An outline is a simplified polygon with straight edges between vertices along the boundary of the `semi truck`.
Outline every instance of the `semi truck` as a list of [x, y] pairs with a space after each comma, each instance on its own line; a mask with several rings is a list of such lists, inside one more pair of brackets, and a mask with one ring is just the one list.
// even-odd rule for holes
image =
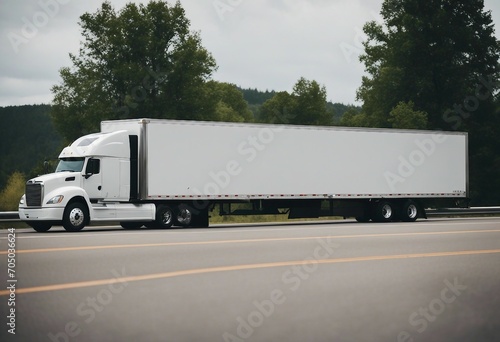
[[102, 121], [100, 132], [81, 137], [61, 151], [56, 172], [29, 179], [19, 205], [19, 217], [39, 232], [47, 231], [54, 225], [61, 225], [68, 231], [78, 231], [93, 222], [119, 222], [124, 229], [185, 227], [208, 227], [210, 215], [259, 215], [282, 214], [292, 219], [338, 216], [364, 222], [414, 221], [426, 217], [425, 209], [436, 201], [448, 200], [454, 204], [466, 206], [468, 195], [468, 134], [461, 132], [278, 125], [142, 119]]

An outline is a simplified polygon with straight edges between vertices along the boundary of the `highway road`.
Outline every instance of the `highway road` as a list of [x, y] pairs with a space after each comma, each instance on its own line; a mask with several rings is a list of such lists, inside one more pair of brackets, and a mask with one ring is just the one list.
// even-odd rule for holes
[[358, 341], [500, 341], [500, 218], [470, 218], [465, 219], [429, 219], [414, 223], [362, 224], [351, 221], [258, 225], [215, 226], [208, 229], [188, 229], [127, 231], [117, 227], [89, 227], [78, 233], [69, 233], [57, 226], [45, 234], [26, 229], [15, 229], [15, 238], [6, 230], [0, 232], [0, 341]]

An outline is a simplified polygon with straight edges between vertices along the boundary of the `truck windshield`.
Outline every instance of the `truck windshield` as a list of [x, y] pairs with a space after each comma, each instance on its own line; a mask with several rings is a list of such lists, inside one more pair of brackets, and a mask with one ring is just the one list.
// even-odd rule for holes
[[81, 172], [83, 168], [85, 158], [62, 158], [64, 159], [60, 159], [59, 163], [56, 169], [56, 172]]

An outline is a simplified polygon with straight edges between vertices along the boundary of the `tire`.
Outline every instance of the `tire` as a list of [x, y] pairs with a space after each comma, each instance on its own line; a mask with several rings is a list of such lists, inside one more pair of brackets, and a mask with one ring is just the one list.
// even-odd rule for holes
[[[174, 212], [171, 207], [164, 205], [162, 205], [157, 207], [156, 219], [155, 224], [158, 228], [171, 228], [174, 222], [174, 216], [175, 216]], [[148, 227], [150, 226], [149, 224]]]
[[420, 215], [420, 210], [418, 205], [415, 201], [411, 200], [407, 200], [402, 206], [400, 216], [402, 221], [407, 222], [415, 222]]
[[128, 230], [133, 230], [140, 229], [143, 225], [143, 223], [139, 222], [127, 221], [123, 221], [125, 222], [120, 222], [121, 227]]
[[393, 203], [388, 201], [380, 201], [375, 204], [373, 212], [373, 217], [374, 221], [379, 222], [389, 222], [395, 219], [396, 215], [396, 212], [395, 207]]
[[49, 230], [52, 226], [50, 223], [40, 222], [29, 222], [31, 223], [28, 223], [35, 231], [40, 232], [45, 232]]
[[191, 225], [193, 223], [195, 215], [194, 216], [193, 209], [187, 205], [182, 204], [177, 208], [176, 213], [176, 223], [183, 227], [187, 227]]
[[63, 226], [66, 231], [74, 232], [82, 230], [89, 221], [89, 213], [88, 209], [86, 205], [80, 202], [73, 202], [68, 205], [65, 210], [63, 216]]

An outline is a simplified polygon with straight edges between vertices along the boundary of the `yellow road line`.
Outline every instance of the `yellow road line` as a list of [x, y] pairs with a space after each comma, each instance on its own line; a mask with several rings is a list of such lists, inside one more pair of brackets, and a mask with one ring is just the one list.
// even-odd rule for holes
[[[162, 243], [140, 244], [109, 245], [99, 246], [64, 247], [56, 248], [34, 249], [25, 250], [19, 249], [16, 250], [16, 254], [38, 253], [73, 251], [108, 249], [133, 248], [162, 247], [197, 245], [227, 244], [236, 243], [274, 242], [281, 241], [313, 240], [320, 239], [352, 239], [356, 238], [389, 237], [415, 236], [436, 235], [462, 234], [485, 233], [499, 233], [500, 230], [478, 230], [474, 231], [456, 231], [434, 232], [406, 233], [373, 234], [355, 235], [320, 236], [308, 237], [273, 238], [252, 239], [234, 240], [199, 241], [191, 242], [172, 242]], [[4, 255], [8, 253], [8, 251], [0, 251], [0, 255]]]
[[[241, 265], [213, 267], [207, 268], [177, 271], [162, 273], [150, 274], [89, 281], [50, 285], [25, 288], [16, 288], [15, 294], [21, 294], [63, 290], [88, 287], [110, 285], [118, 283], [124, 283], [149, 280], [161, 279], [184, 276], [221, 272], [226, 272], [248, 270], [306, 265], [316, 262], [319, 264], [331, 264], [370, 261], [374, 261], [439, 257], [459, 256], [493, 254], [500, 253], [500, 249], [495, 250], [479, 250], [467, 251], [445, 252], [393, 255], [371, 256], [332, 259], [292, 261]], [[1, 290], [0, 296], [5, 296], [10, 294], [10, 290]]]

